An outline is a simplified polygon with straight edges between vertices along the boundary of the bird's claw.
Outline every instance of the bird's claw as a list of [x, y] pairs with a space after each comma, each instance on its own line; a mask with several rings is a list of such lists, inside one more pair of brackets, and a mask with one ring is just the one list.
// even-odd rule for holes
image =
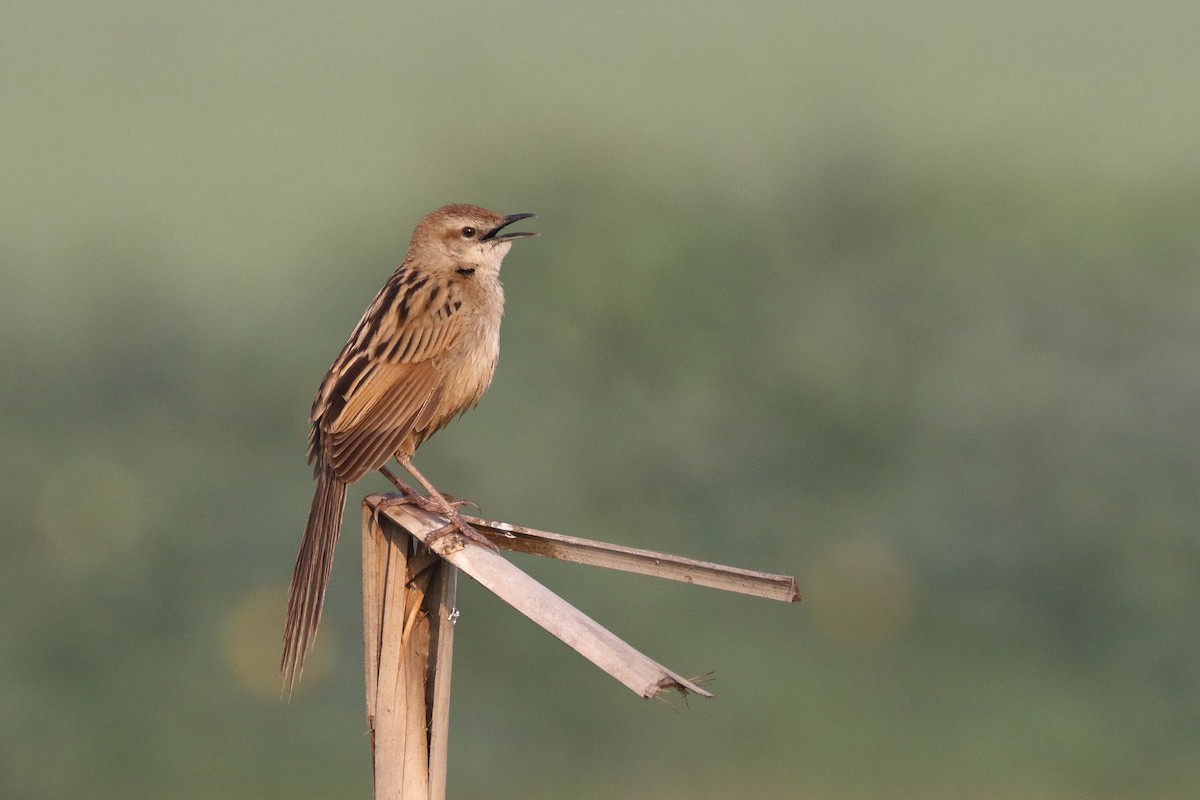
[[452, 509], [457, 510], [465, 506], [471, 507], [477, 512], [481, 511], [479, 506], [475, 501], [468, 499], [458, 499], [450, 495], [444, 494], [442, 495]]
[[395, 505], [412, 505], [447, 520], [447, 524], [435, 530], [426, 540], [427, 547], [448, 534], [455, 532], [476, 543], [495, 551], [496, 547], [481, 533], [466, 522], [458, 512], [458, 508], [467, 504], [474, 506], [473, 502], [444, 496], [446, 501], [444, 505], [433, 498], [419, 494], [406, 486], [400, 497], [388, 497], [379, 504], [379, 509]]

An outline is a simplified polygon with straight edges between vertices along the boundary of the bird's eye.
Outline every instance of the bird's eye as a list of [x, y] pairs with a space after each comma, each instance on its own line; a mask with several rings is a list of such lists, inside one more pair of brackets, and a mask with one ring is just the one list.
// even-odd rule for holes
[[464, 238], [473, 238], [476, 233], [476, 229], [469, 226], [467, 226], [462, 228], [461, 232]]

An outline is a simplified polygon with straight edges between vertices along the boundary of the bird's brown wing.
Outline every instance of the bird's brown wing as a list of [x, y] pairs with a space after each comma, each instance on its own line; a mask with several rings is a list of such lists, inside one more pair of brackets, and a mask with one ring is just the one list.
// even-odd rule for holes
[[[414, 432], [421, 431], [435, 415], [444, 387], [443, 357], [456, 346], [463, 327], [461, 303], [455, 302], [451, 286], [435, 292], [426, 283], [406, 281], [400, 272], [379, 293], [325, 379], [313, 407], [313, 453], [344, 482], [352, 482], [384, 464]], [[391, 288], [398, 279], [399, 289]]]

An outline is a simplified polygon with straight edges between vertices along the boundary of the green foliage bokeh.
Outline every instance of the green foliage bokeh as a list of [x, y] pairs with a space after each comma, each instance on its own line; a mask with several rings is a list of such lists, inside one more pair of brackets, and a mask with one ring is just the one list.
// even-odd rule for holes
[[[875, 19], [858, 40], [850, 11], [750, 8], [734, 19], [682, 18], [663, 7], [552, 11], [530, 2], [502, 12], [365, 7], [286, 17], [223, 6], [76, 18], [25, 8], [6, 25], [3, 219], [0, 223], [0, 450], [0, 547], [0, 797], [365, 797], [371, 788], [361, 693], [356, 495], [385, 487], [366, 481], [353, 494], [315, 660], [291, 704], [280, 703], [275, 671], [286, 583], [311, 495], [304, 459], [307, 403], [362, 308], [401, 256], [414, 220], [444, 201], [539, 213], [505, 265], [508, 306], [498, 378], [479, 408], [422, 447], [424, 473], [494, 518], [798, 576], [807, 599], [796, 608], [534, 560], [520, 563], [637, 646], [680, 672], [716, 671], [714, 702], [641, 703], [464, 578], [454, 683], [450, 795], [536, 798], [1187, 797], [1199, 789], [1200, 527], [1200, 383], [1200, 182], [1176, 123], [1131, 125], [1122, 150], [1123, 117], [1070, 81], [1100, 68], [1116, 98], [1145, 98], [1111, 59], [1127, 36], [1169, 31], [1169, 4], [1131, 30], [1093, 18], [1104, 53], [1039, 39], [1062, 19], [962, 18]], [[1046, 107], [1046, 92], [1064, 102], [1058, 137], [1020, 116]], [[1175, 51], [1136, 63], [1149, 86]], [[992, 74], [1010, 48], [1023, 69]]]

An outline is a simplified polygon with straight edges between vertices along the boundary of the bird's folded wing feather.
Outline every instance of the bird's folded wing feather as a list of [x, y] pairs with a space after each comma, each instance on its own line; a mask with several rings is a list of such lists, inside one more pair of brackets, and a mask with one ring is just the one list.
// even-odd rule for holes
[[[438, 362], [455, 344], [462, 330], [462, 313], [450, 302], [435, 308], [412, 299], [404, 305], [404, 320], [396, 308], [380, 309], [373, 303], [324, 381], [313, 409], [314, 443], [319, 452], [314, 453], [343, 480], [350, 483], [382, 465], [411, 433], [422, 429], [434, 417], [443, 389], [443, 372]], [[376, 301], [388, 293], [386, 285]]]

